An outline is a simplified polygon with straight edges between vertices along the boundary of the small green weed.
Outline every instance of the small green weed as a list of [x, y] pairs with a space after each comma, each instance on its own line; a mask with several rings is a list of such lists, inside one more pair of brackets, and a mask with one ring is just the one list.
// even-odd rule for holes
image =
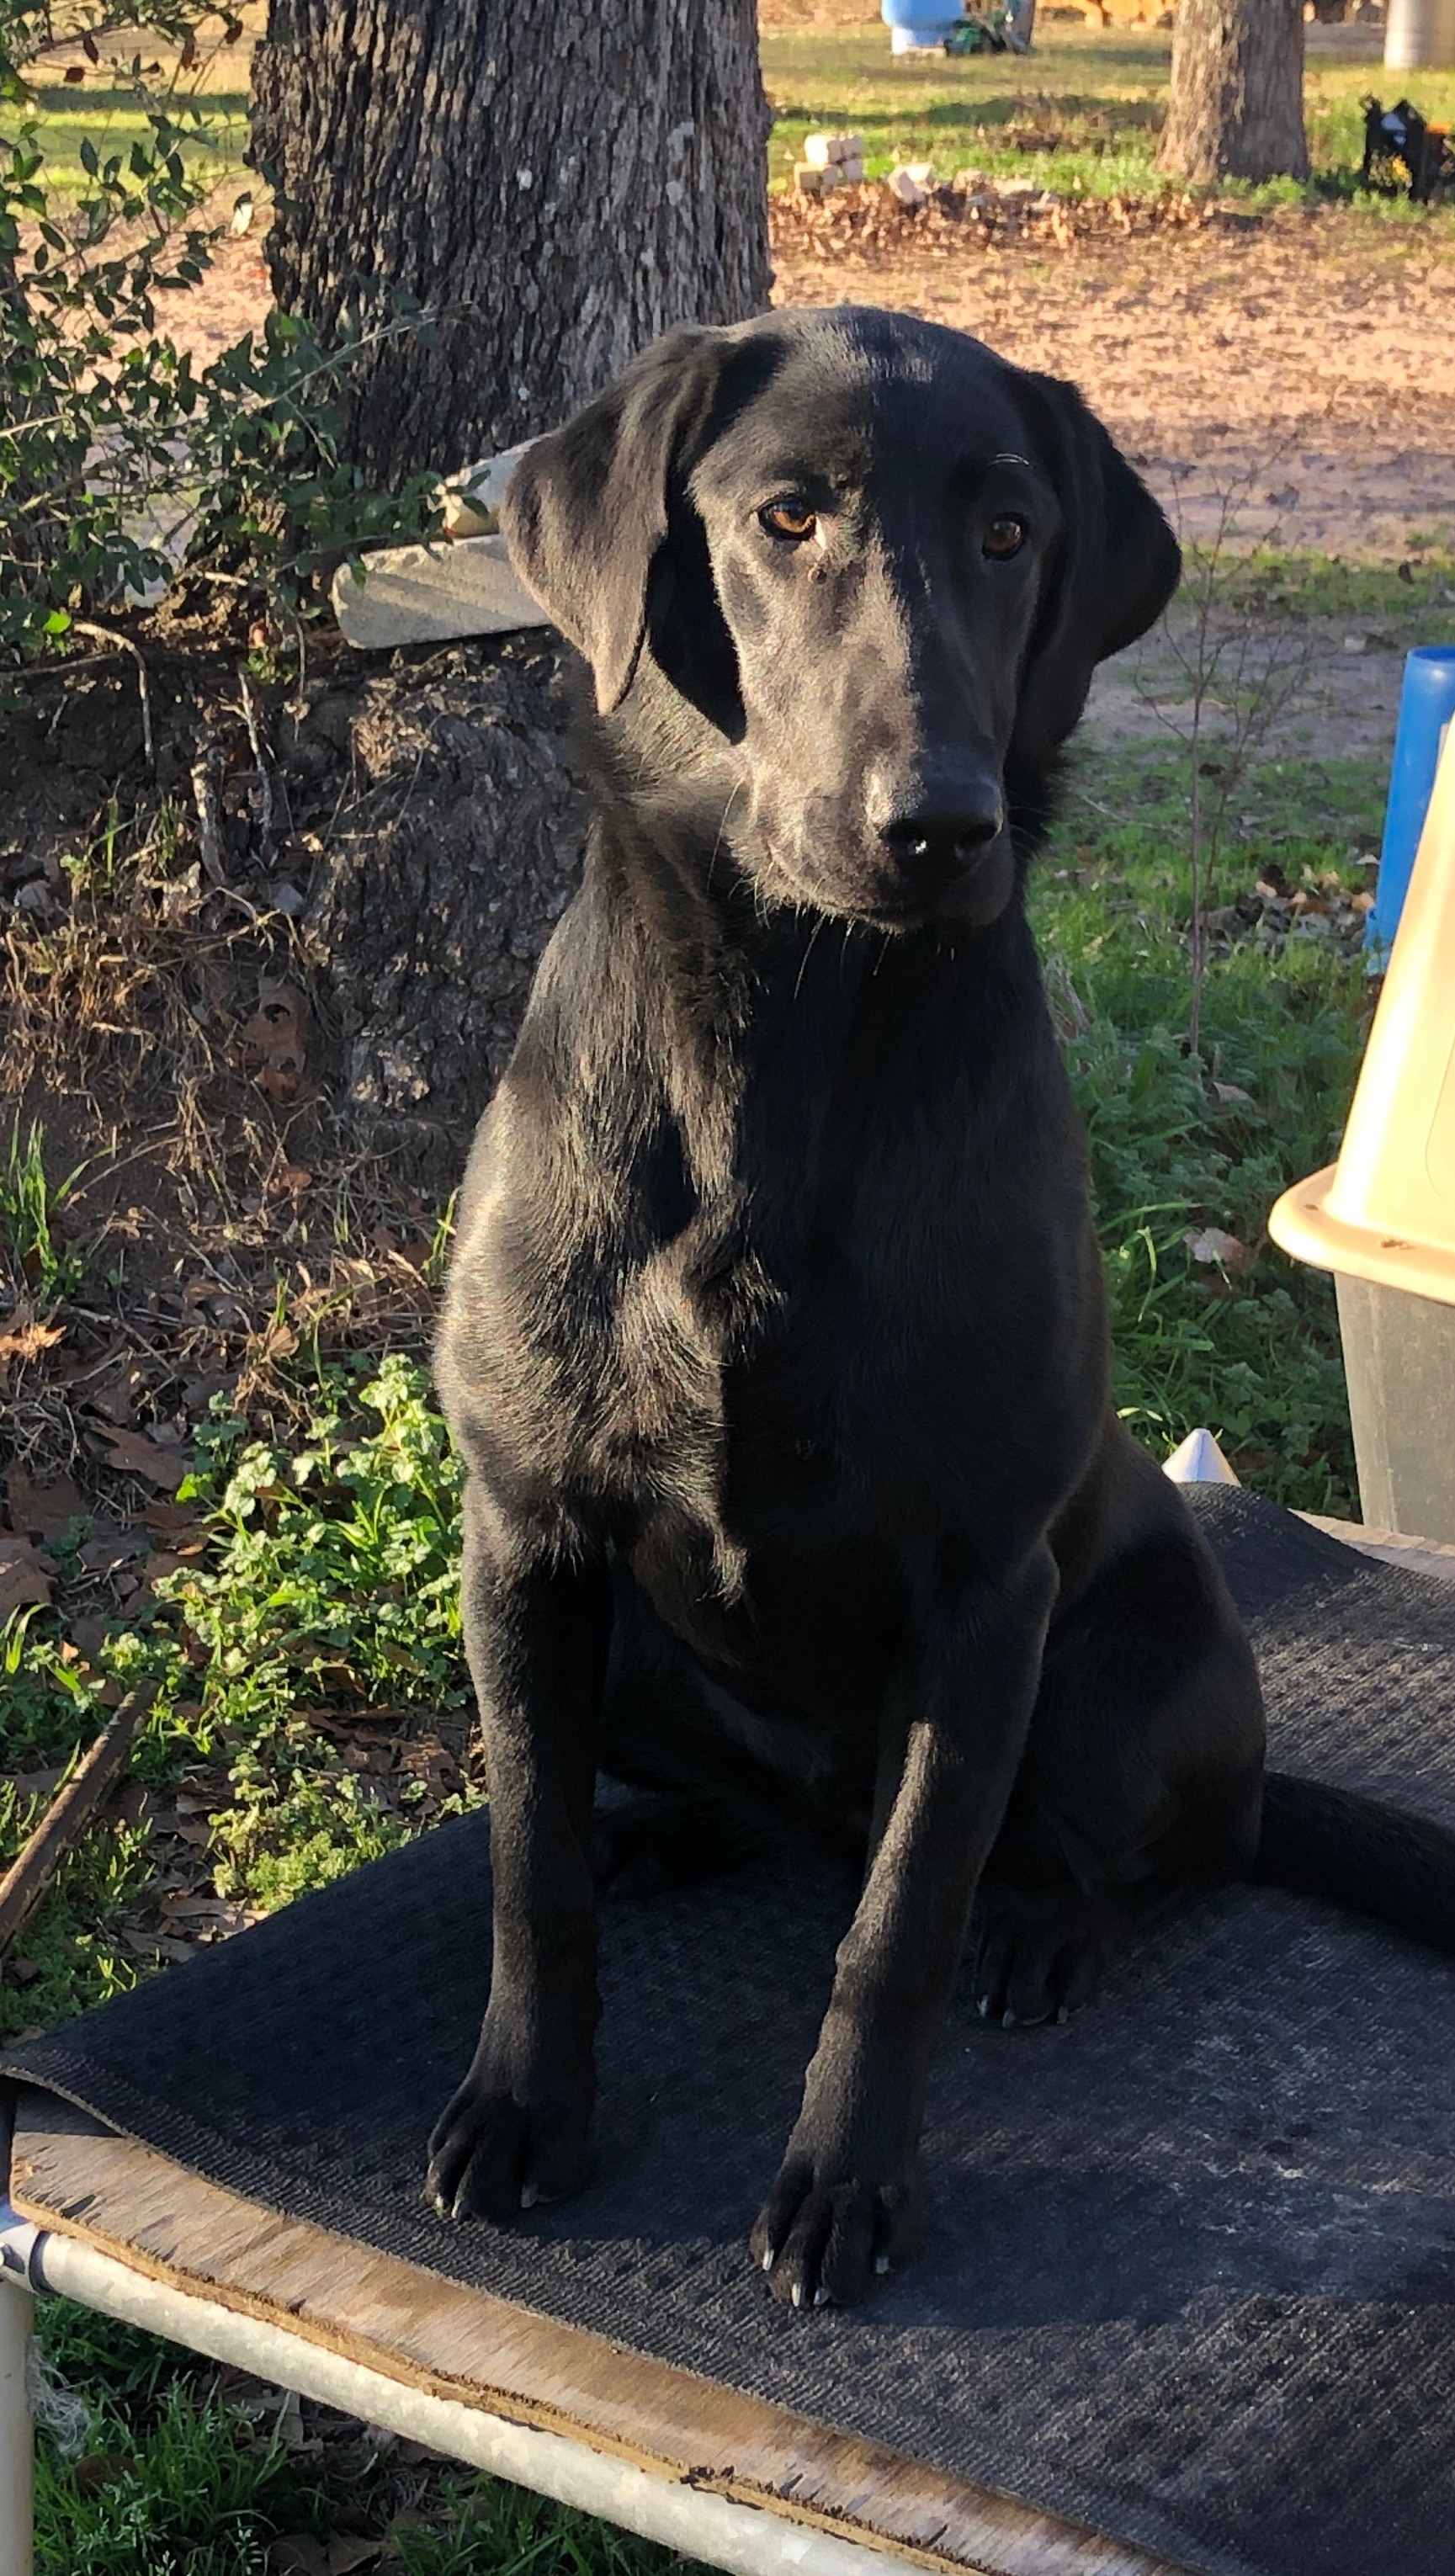
[[[460, 1642], [458, 1599], [459, 1467], [419, 1366], [396, 1353], [370, 1372], [335, 1364], [315, 1378], [303, 1441], [256, 1441], [236, 1416], [218, 1408], [200, 1434], [198, 1471], [178, 1489], [212, 1531], [205, 1562], [159, 1579], [143, 1622], [113, 1634], [98, 1670], [81, 1669], [52, 1612], [21, 1613], [4, 1633], [6, 1765], [16, 1771], [64, 1762], [104, 1724], [103, 1684], [151, 1676], [159, 1688], [130, 1767], [159, 1799], [196, 1772], [217, 1783], [212, 1828], [213, 1882], [218, 1896], [267, 1910], [384, 1852], [413, 1830], [426, 1785], [414, 1780], [384, 1804], [371, 1776], [352, 1769], [328, 1727], [463, 1710], [469, 1695]], [[32, 1982], [0, 1988], [0, 2031], [58, 2020], [135, 1982], [139, 1959], [118, 1928], [151, 1874], [144, 1835], [110, 1830], [81, 1844], [25, 1937]], [[12, 1856], [36, 1816], [37, 1802], [0, 1788], [0, 1862]], [[436, 1796], [434, 1817], [460, 1800]]]
[[22, 1143], [18, 1119], [12, 1125], [8, 1149], [0, 1168], [0, 1258], [9, 1270], [13, 1294], [27, 1296], [44, 1311], [75, 1293], [85, 1273], [85, 1257], [57, 1241], [56, 1225], [61, 1211], [74, 1196], [84, 1171], [83, 1164], [57, 1183], [49, 1180], [45, 1161], [43, 1128], [33, 1121]]

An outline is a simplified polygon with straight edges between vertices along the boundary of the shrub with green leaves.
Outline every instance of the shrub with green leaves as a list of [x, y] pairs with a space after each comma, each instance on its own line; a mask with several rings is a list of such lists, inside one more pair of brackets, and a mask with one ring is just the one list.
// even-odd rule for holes
[[[58, 36], [48, 0], [0, 0], [0, 652], [31, 658], [101, 612], [166, 580], [179, 556], [224, 556], [239, 577], [295, 606], [318, 565], [383, 534], [423, 532], [435, 518], [434, 477], [423, 471], [397, 496], [373, 494], [339, 451], [336, 391], [347, 369], [382, 336], [428, 328], [428, 317], [400, 298], [355, 321], [325, 350], [299, 319], [279, 313], [202, 369], [159, 323], [160, 298], [201, 279], [218, 232], [202, 220], [218, 140], [203, 101], [156, 87], [138, 52], [123, 77], [143, 130], [122, 150], [103, 153], [83, 134], [80, 195], [50, 172], [32, 78]], [[140, 26], [195, 54], [196, 29], [213, 19], [228, 42], [242, 33], [233, 11], [188, 0], [101, 0], [81, 40], [94, 58], [98, 36]]]

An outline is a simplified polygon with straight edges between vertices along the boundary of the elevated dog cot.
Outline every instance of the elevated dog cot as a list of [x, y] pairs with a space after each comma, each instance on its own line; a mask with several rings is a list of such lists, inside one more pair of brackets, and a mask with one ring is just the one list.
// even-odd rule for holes
[[[584, 2195], [502, 2231], [449, 2229], [418, 2198], [423, 2129], [468, 2055], [486, 1981], [487, 1836], [479, 1816], [456, 1822], [8, 2058], [14, 2129], [0, 2294], [0, 2568], [29, 2576], [22, 2346], [31, 2290], [72, 2296], [744, 2575], [867, 2576], [891, 2563], [995, 2576], [1449, 2576], [1455, 2502], [1455, 1967], [1389, 1932], [1269, 1890], [1219, 1889], [1170, 1911], [1115, 1970], [1098, 2004], [1058, 2032], [988, 2030], [962, 1994], [939, 2057], [925, 2135], [934, 2214], [925, 2255], [864, 2310], [796, 2315], [771, 2303], [743, 2243], [788, 2125], [852, 1891], [829, 1870], [759, 1875], [604, 1912], [601, 2083], [594, 2177]], [[1229, 1486], [1191, 1489], [1257, 1643], [1277, 1762], [1366, 1788], [1455, 1825], [1455, 1555], [1382, 1561]]]

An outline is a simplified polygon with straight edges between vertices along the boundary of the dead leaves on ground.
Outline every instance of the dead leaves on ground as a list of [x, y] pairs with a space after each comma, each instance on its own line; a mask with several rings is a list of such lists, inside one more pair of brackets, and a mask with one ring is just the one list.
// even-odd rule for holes
[[1289, 940], [1323, 940], [1348, 955], [1362, 950], [1374, 895], [1369, 887], [1351, 888], [1337, 869], [1309, 872], [1294, 884], [1276, 861], [1270, 861], [1252, 887], [1231, 904], [1208, 910], [1202, 924], [1212, 952], [1225, 954], [1245, 944], [1277, 954]]
[[290, 1106], [322, 1096], [319, 1086], [306, 1080], [306, 1065], [311, 1019], [305, 995], [290, 982], [262, 979], [257, 1010], [241, 1031], [239, 1045], [241, 1064], [275, 1106]]

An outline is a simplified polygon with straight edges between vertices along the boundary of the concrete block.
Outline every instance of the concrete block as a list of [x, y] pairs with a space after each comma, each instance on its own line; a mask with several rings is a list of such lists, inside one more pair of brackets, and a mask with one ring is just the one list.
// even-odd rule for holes
[[365, 558], [366, 578], [360, 584], [347, 564], [335, 576], [330, 596], [339, 625], [348, 642], [365, 650], [549, 625], [548, 618], [514, 573], [501, 536], [487, 535], [458, 541], [384, 549]]
[[835, 165], [821, 167], [805, 162], [797, 162], [794, 166], [794, 182], [800, 193], [809, 196], [823, 196], [833, 191], [840, 183], [839, 168]]
[[463, 538], [493, 532], [498, 528], [498, 508], [513, 469], [533, 441], [524, 442], [496, 456], [466, 467], [441, 481], [440, 494], [447, 535]]
[[857, 160], [862, 164], [864, 154], [863, 137], [856, 133], [824, 132], [809, 133], [804, 140], [804, 158], [810, 167], [824, 169]]

